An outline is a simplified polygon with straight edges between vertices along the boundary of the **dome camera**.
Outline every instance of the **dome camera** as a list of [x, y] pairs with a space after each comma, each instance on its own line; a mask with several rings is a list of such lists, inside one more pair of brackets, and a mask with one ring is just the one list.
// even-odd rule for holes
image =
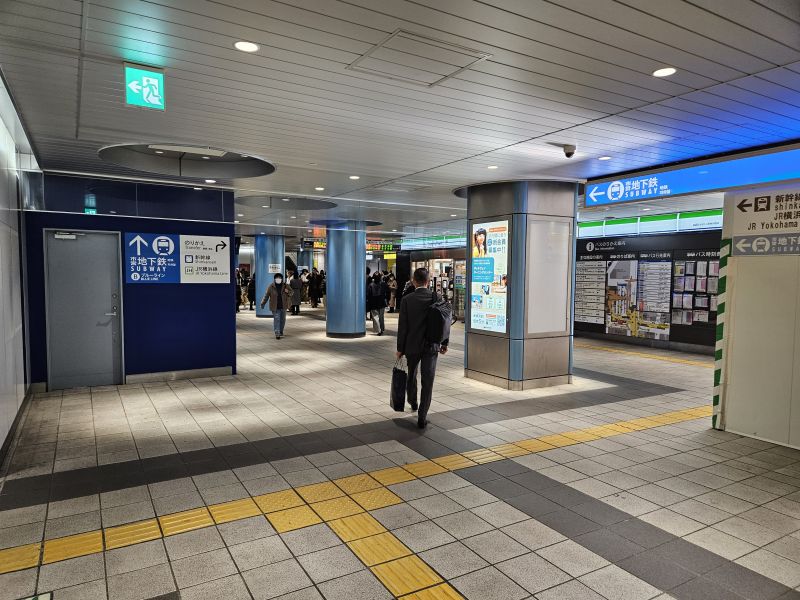
[[576, 145], [566, 144], [564, 146], [563, 144], [563, 149], [564, 153], [567, 158], [572, 158], [574, 155], [576, 151]]

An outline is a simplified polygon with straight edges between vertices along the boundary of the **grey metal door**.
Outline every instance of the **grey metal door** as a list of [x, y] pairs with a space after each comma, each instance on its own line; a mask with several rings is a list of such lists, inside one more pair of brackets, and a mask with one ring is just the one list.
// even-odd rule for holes
[[95, 232], [68, 232], [47, 230], [45, 240], [45, 262], [48, 352], [48, 389], [53, 390], [75, 387], [119, 384], [123, 382], [121, 321], [122, 315], [119, 234]]

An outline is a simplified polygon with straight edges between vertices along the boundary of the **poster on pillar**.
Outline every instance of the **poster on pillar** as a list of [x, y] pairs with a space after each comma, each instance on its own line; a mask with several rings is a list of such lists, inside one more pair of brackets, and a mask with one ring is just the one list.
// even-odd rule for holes
[[501, 333], [506, 333], [509, 229], [509, 220], [473, 224], [472, 238], [471, 281], [471, 316], [470, 325], [472, 329]]
[[726, 214], [732, 214], [731, 232], [732, 238], [732, 255], [759, 256], [781, 254], [795, 255], [800, 254], [800, 184], [778, 188], [755, 190], [746, 190], [726, 194]]

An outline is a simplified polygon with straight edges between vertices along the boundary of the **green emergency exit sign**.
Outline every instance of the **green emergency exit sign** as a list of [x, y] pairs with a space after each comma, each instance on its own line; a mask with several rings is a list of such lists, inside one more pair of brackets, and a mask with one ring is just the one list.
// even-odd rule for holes
[[126, 64], [124, 68], [125, 76], [125, 100], [127, 105], [135, 106], [159, 110], [165, 110], [165, 100], [164, 77], [163, 71], [146, 67]]

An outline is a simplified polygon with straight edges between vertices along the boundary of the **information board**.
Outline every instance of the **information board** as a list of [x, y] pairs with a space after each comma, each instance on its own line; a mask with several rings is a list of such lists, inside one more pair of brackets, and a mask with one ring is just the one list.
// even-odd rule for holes
[[229, 238], [222, 236], [201, 236], [145, 233], [124, 233], [125, 253], [126, 283], [133, 284], [177, 283], [216, 284], [231, 284], [230, 255]]
[[471, 288], [470, 293], [471, 317], [470, 324], [472, 329], [502, 333], [506, 333], [507, 307], [507, 280], [508, 270], [509, 220], [473, 224], [472, 233]]

